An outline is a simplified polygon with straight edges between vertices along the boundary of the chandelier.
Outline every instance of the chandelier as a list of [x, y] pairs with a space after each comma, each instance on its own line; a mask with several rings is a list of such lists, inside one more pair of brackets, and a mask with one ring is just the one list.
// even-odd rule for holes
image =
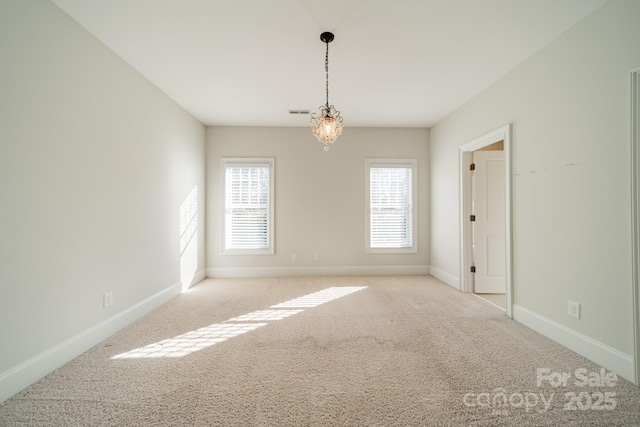
[[329, 78], [328, 67], [329, 43], [335, 38], [332, 32], [323, 32], [320, 36], [320, 40], [326, 44], [325, 66], [326, 78], [326, 104], [319, 107], [320, 112], [312, 114], [310, 120], [313, 134], [318, 140], [324, 144], [324, 152], [329, 150], [329, 144], [335, 142], [342, 133], [342, 123], [343, 119], [333, 105], [329, 105]]

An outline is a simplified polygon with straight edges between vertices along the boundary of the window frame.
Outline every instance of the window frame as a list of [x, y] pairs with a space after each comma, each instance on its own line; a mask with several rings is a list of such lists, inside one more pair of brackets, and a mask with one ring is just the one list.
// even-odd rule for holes
[[[418, 180], [417, 159], [365, 159], [365, 253], [370, 254], [380, 254], [384, 253], [391, 254], [414, 253], [418, 253], [418, 202], [417, 198], [418, 190]], [[394, 168], [403, 167], [411, 169], [411, 246], [398, 248], [396, 247], [375, 248], [371, 247], [371, 168]]]
[[[275, 252], [274, 242], [275, 228], [274, 204], [275, 162], [274, 158], [221, 158], [221, 188], [222, 192], [221, 197], [222, 201], [221, 206], [222, 217], [221, 222], [222, 235], [221, 244], [221, 251], [223, 255], [273, 255]], [[269, 171], [269, 180], [268, 203], [267, 212], [268, 216], [267, 236], [268, 248], [226, 248], [227, 232], [227, 217], [226, 213], [227, 199], [227, 169], [230, 167], [259, 167], [267, 166]]]

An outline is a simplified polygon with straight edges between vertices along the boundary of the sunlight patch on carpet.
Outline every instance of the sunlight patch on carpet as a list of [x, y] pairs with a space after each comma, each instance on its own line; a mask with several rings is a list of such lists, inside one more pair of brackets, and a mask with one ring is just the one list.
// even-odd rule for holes
[[240, 322], [259, 321], [263, 321], [280, 320], [303, 311], [301, 308], [296, 310], [261, 310], [243, 315], [229, 320], [226, 322]]
[[171, 357], [182, 357], [210, 346], [216, 344], [266, 325], [268, 323], [241, 323], [233, 324], [215, 324], [202, 328], [168, 339], [155, 343], [114, 356], [113, 359], [148, 358]]
[[170, 358], [182, 357], [243, 334], [267, 325], [269, 321], [280, 320], [299, 313], [306, 308], [315, 307], [367, 288], [364, 286], [360, 287], [332, 287], [304, 296], [271, 306], [269, 310], [260, 310], [192, 331], [184, 334], [113, 356], [111, 359], [128, 359], [169, 357]]
[[272, 306], [271, 308], [309, 307], [315, 307], [366, 288], [366, 286], [362, 287], [333, 287], [329, 288], [304, 296]]

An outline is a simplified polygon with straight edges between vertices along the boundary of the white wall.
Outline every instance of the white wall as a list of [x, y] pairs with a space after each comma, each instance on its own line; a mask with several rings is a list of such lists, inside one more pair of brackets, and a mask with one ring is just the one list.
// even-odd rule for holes
[[[399, 273], [416, 274], [428, 272], [429, 250], [429, 208], [428, 129], [348, 128], [328, 152], [324, 152], [321, 144], [314, 139], [309, 128], [221, 127], [208, 127], [207, 132], [207, 258], [208, 274], [212, 276], [239, 275], [373, 274]], [[222, 255], [221, 228], [222, 202], [220, 160], [224, 157], [275, 157], [275, 255]], [[365, 254], [365, 158], [418, 158], [418, 254]], [[298, 261], [291, 261], [291, 252], [298, 253]], [[318, 262], [313, 259], [314, 253], [321, 254]]]
[[[601, 357], [572, 345], [585, 354], [629, 377], [633, 350], [630, 227], [629, 71], [640, 66], [640, 2], [633, 0], [610, 1], [497, 82], [491, 87], [431, 129], [431, 172], [432, 266], [456, 277], [459, 273], [458, 186], [458, 146], [505, 124], [512, 123], [514, 277], [516, 313], [533, 324], [546, 325], [548, 334], [566, 342], [575, 338], [610, 355]], [[578, 320], [567, 316], [567, 299], [582, 303], [582, 318]]]
[[[164, 300], [180, 292], [180, 207], [195, 186], [199, 195], [197, 238], [198, 253], [190, 268], [201, 269], [193, 280], [204, 276], [204, 172], [205, 128], [50, 2], [42, 0], [3, 0], [0, 4], [0, 178], [0, 347], [0, 397], [1, 401]], [[114, 291], [114, 305], [103, 309], [103, 293]]]

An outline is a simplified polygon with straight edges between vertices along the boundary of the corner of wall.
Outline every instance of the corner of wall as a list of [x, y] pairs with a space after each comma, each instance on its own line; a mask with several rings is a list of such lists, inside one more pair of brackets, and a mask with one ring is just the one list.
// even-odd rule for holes
[[429, 269], [432, 276], [454, 288], [460, 291], [460, 282], [458, 277], [450, 274], [440, 269], [430, 265]]

